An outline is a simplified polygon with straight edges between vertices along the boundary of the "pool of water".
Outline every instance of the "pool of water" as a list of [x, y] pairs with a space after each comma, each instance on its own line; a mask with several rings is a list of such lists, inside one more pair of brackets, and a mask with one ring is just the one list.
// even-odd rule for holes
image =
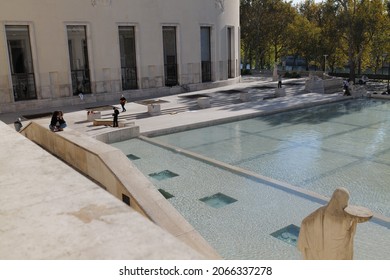
[[344, 186], [350, 191], [352, 203], [365, 206], [390, 218], [390, 103], [370, 100], [359, 100], [317, 107], [215, 126], [158, 137], [161, 141], [273, 178], [328, 196], [336, 186]]
[[[386, 216], [390, 216], [390, 194], [388, 184], [390, 180], [390, 103], [370, 100], [355, 100], [346, 102], [268, 116], [157, 137], [158, 140], [254, 172], [330, 197], [336, 187], [343, 186], [350, 190], [351, 196], [350, 203], [365, 206]], [[218, 168], [205, 162], [148, 143], [137, 139], [112, 144], [124, 152], [129, 158], [153, 183], [168, 200], [204, 237], [225, 259], [301, 259], [295, 244], [301, 220], [321, 205], [317, 200], [282, 190], [264, 182], [238, 175], [225, 169]], [[355, 259], [390, 259], [390, 253], [383, 244], [390, 244], [389, 228], [370, 222], [359, 225], [355, 240]]]

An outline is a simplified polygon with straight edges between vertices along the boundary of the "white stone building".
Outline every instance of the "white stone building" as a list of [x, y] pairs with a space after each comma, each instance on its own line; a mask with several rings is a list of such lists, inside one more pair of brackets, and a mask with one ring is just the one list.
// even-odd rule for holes
[[[49, 107], [118, 99], [119, 95], [123, 93], [128, 98], [146, 98], [235, 83], [239, 80], [239, 56], [240, 52], [239, 37], [239, 0], [0, 0], [0, 113], [44, 108]], [[84, 101], [79, 97], [79, 93], [83, 93]]]

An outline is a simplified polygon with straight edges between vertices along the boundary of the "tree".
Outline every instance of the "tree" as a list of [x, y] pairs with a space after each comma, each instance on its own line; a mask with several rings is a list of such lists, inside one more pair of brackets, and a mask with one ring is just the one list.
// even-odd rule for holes
[[240, 8], [241, 16], [241, 41], [243, 49], [243, 56], [245, 65], [248, 61], [250, 65], [253, 65], [253, 60], [260, 59], [262, 58], [268, 49], [267, 31], [265, 31], [264, 16], [264, 9], [262, 9], [262, 1], [256, 0], [251, 1], [245, 0], [241, 0], [241, 10]]
[[[298, 17], [302, 17], [308, 21], [306, 25], [306, 30], [301, 30], [292, 34], [292, 45], [301, 45], [302, 39], [302, 32], [306, 33], [307, 40], [305, 40], [304, 51], [300, 53], [310, 64], [320, 65], [321, 69], [325, 69], [325, 65], [324, 55], [327, 55], [327, 64], [332, 66], [332, 69], [335, 65], [336, 59], [336, 48], [340, 41], [337, 26], [335, 23], [335, 10], [333, 6], [327, 2], [321, 3], [316, 3], [312, 0], [306, 0], [306, 1], [297, 5], [296, 7], [298, 11]], [[303, 27], [302, 19], [300, 19], [295, 25]]]
[[346, 59], [346, 57], [340, 50], [342, 46], [342, 30], [340, 30], [337, 24], [337, 8], [333, 5], [331, 1], [326, 1], [328, 2], [319, 3], [318, 27], [321, 29], [320, 38], [320, 43], [319, 48], [321, 57], [317, 58], [318, 59], [325, 62], [322, 58], [323, 55], [327, 55], [327, 63], [330, 67], [333, 72], [336, 67], [344, 67]]
[[327, 55], [327, 63], [333, 70], [337, 67], [343, 67], [348, 64], [350, 78], [354, 80], [356, 72], [360, 74], [367, 67], [378, 69], [386, 52], [390, 58], [390, 0], [325, 0], [320, 3], [316, 3], [312, 0], [308, 0], [293, 7], [291, 3], [280, 0], [241, 0], [241, 23], [242, 57], [253, 65], [253, 62], [262, 66], [279, 61], [281, 56], [291, 55], [304, 57], [308, 63], [319, 65], [324, 69], [324, 55]]
[[282, 52], [286, 53], [285, 49], [287, 45], [288, 33], [289, 30], [288, 27], [293, 21], [296, 14], [296, 10], [291, 6], [291, 3], [287, 3], [280, 0], [264, 0], [263, 2], [265, 3], [264, 7], [266, 11], [266, 24], [270, 43], [273, 48], [274, 54], [274, 60], [276, 63], [279, 59]]
[[383, 1], [379, 0], [374, 0], [370, 1], [364, 0], [334, 0], [334, 4], [337, 9], [338, 15], [338, 27], [343, 31], [342, 36], [346, 47], [344, 50], [348, 57], [349, 71], [349, 78], [354, 81], [357, 68], [361, 70], [361, 64], [364, 53], [369, 47], [373, 40], [375, 34], [382, 31], [380, 22], [383, 16]]
[[292, 24], [289, 25], [288, 48], [289, 54], [294, 54], [295, 58], [299, 56], [305, 58], [306, 62], [306, 66], [307, 70], [311, 61], [315, 60], [318, 55], [318, 49], [321, 29], [317, 27], [315, 23], [311, 22], [306, 18], [302, 16], [297, 16]]
[[[280, 58], [280, 54], [286, 46], [288, 31], [288, 26], [293, 20], [296, 13], [295, 9], [292, 8], [291, 3], [286, 3], [281, 0], [241, 0], [241, 37], [244, 61], [248, 61], [249, 59], [251, 66], [254, 60], [271, 63], [271, 58], [275, 63]], [[268, 59], [266, 59], [266, 55], [268, 55]]]

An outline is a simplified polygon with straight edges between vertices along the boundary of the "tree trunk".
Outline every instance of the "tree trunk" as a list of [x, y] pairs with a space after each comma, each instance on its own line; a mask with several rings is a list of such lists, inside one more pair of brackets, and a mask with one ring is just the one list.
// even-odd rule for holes
[[351, 80], [354, 84], [355, 82], [355, 68], [356, 66], [354, 52], [353, 42], [352, 38], [349, 38], [349, 51], [348, 49], [349, 63], [350, 71], [349, 76], [350, 82]]

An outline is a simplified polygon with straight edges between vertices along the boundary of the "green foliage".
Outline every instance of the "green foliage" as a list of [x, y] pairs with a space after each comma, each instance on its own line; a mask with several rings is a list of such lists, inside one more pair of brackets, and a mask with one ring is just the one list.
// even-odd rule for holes
[[257, 65], [262, 68], [266, 65], [272, 65], [279, 60], [281, 54], [286, 47], [288, 31], [288, 25], [292, 22], [296, 12], [292, 7], [290, 3], [286, 3], [282, 0], [241, 0], [240, 19], [241, 17], [241, 43], [243, 47], [242, 57], [244, 64], [248, 63], [252, 65]]
[[242, 58], [252, 65], [263, 67], [278, 62], [281, 56], [292, 55], [296, 57], [303, 57], [312, 64], [324, 70], [326, 57], [326, 67], [331, 71], [337, 68], [344, 68], [347, 64], [352, 76], [368, 67], [378, 69], [383, 59], [383, 54], [387, 53], [390, 58], [390, 0], [327, 0], [317, 3], [313, 0], [307, 0], [292, 7], [292, 2], [285, 2], [281, 0], [241, 0], [241, 24]]

